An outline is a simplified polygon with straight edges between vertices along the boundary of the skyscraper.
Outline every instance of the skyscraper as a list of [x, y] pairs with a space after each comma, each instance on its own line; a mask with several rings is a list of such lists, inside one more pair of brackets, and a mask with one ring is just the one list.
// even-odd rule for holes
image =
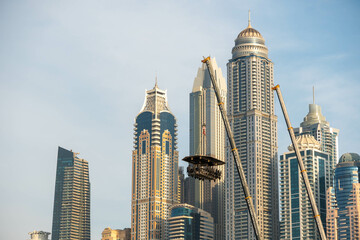
[[188, 204], [176, 204], [171, 207], [171, 215], [168, 219], [169, 225], [169, 235], [168, 239], [173, 240], [201, 240], [203, 239], [210, 240], [217, 239], [214, 236], [214, 226], [213, 219], [211, 216], [211, 214], [203, 210], [192, 206]]
[[315, 139], [320, 143], [322, 151], [326, 152], [331, 156], [327, 165], [327, 171], [328, 175], [326, 176], [328, 181], [332, 184], [334, 174], [334, 170], [337, 162], [338, 156], [338, 138], [339, 130], [332, 127], [330, 125], [322, 114], [321, 111], [321, 107], [315, 103], [314, 99], [313, 104], [309, 104], [309, 113], [305, 117], [303, 122], [301, 123], [299, 128], [294, 128], [295, 137], [303, 133], [309, 133], [314, 136]]
[[[327, 209], [328, 213], [332, 213], [327, 218], [328, 227], [329, 231], [327, 235], [329, 239], [337, 239], [341, 240], [346, 239], [359, 239], [360, 233], [359, 225], [360, 205], [360, 186], [359, 182], [360, 176], [360, 156], [355, 153], [346, 153], [341, 156], [335, 170], [334, 183], [334, 189], [328, 189], [327, 202], [333, 201], [333, 204], [327, 204], [328, 208]], [[331, 236], [329, 233], [337, 233]], [[332, 200], [334, 197], [334, 192], [336, 200]]]
[[184, 167], [180, 166], [178, 172], [178, 202], [180, 203], [184, 203], [185, 201], [185, 180]]
[[166, 91], [160, 90], [156, 83], [154, 88], [146, 92], [145, 102], [140, 112], [136, 117], [134, 127], [134, 149], [132, 153], [132, 191], [131, 214], [131, 239], [134, 240], [140, 239], [144, 240], [149, 239], [167, 239], [166, 235], [167, 231], [166, 220], [170, 214], [170, 209], [171, 205], [178, 202], [178, 166], [177, 135], [177, 126], [175, 117], [171, 112], [168, 105]]
[[[308, 239], [320, 239], [318, 233], [311, 206], [298, 165], [298, 161], [295, 154], [294, 148], [291, 144], [288, 149], [290, 151], [280, 156], [280, 239], [291, 239], [295, 240]], [[319, 210], [324, 227], [326, 220], [326, 189], [331, 185], [327, 178], [326, 166], [329, 162], [330, 156], [321, 150], [321, 145], [311, 134], [302, 134], [296, 138], [297, 143], [309, 178], [310, 185], [316, 201], [318, 210]]]
[[[274, 112], [274, 92], [270, 89], [274, 86], [273, 73], [273, 63], [268, 57], [268, 51], [264, 39], [260, 33], [252, 27], [249, 19], [248, 27], [239, 34], [235, 40], [235, 45], [232, 50], [232, 57], [227, 64], [228, 90], [227, 107], [231, 126], [233, 130], [235, 140], [254, 204], [260, 231], [264, 239], [278, 239], [278, 190], [277, 167], [277, 118]], [[241, 184], [231, 152], [228, 150], [226, 164], [226, 239], [255, 239], [252, 224], [248, 212]]]
[[73, 240], [90, 240], [90, 188], [88, 162], [85, 160], [77, 157], [78, 153], [73, 152], [59, 147], [58, 150], [57, 169], [56, 174], [55, 193], [53, 217], [52, 236], [51, 240], [58, 240], [62, 239]]
[[353, 186], [351, 194], [348, 208], [349, 210], [349, 218], [350, 222], [349, 226], [350, 232], [350, 238], [351, 240], [360, 239], [360, 189], [360, 183], [354, 183]]
[[327, 210], [326, 215], [326, 231], [327, 239], [330, 240], [338, 240], [338, 225], [337, 221], [338, 217], [338, 213], [336, 199], [334, 189], [333, 187], [329, 187], [327, 190], [326, 195], [326, 206]]
[[[190, 93], [190, 155], [210, 155], [225, 162], [225, 130], [224, 125], [219, 108], [218, 108], [215, 94], [205, 62], [199, 69], [193, 85], [192, 93]], [[224, 223], [225, 219], [224, 210], [225, 197], [224, 180], [224, 165], [217, 167], [222, 173], [222, 177], [214, 182], [206, 180], [202, 181], [195, 179], [192, 181], [195, 193], [194, 206], [202, 209], [210, 213], [214, 219], [215, 227], [215, 239], [221, 240], [224, 239]], [[226, 103], [226, 94], [227, 92], [225, 79], [223, 78], [221, 70], [216, 63], [215, 58], [210, 59], [214, 67], [215, 75], [220, 91], [224, 103]]]
[[[184, 197], [183, 201], [180, 202], [182, 203], [186, 203], [190, 205], [195, 206], [195, 198], [197, 198], [198, 200], [199, 193], [194, 191], [199, 190], [198, 186], [197, 188], [195, 185], [195, 178], [191, 177], [187, 176], [189, 177], [184, 178]], [[196, 189], [194, 188], [196, 187]]]

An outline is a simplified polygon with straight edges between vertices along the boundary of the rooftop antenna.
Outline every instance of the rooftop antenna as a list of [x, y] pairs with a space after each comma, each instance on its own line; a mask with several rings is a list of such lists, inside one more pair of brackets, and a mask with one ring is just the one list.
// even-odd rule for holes
[[315, 89], [313, 85], [313, 104], [315, 104]]
[[249, 28], [253, 27], [251, 25], [251, 20], [250, 15], [251, 13], [249, 8], [248, 15], [248, 28]]
[[155, 82], [155, 88], [158, 88], [158, 82], [157, 77], [157, 73], [156, 71]]

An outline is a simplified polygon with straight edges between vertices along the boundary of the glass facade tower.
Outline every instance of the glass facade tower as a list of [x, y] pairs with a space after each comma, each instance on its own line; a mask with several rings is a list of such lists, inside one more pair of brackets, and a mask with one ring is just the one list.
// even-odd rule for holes
[[[268, 57], [268, 51], [264, 39], [260, 33], [252, 27], [249, 19], [249, 26], [241, 32], [235, 40], [235, 45], [232, 50], [232, 56], [227, 65], [228, 88], [227, 109], [235, 140], [254, 204], [258, 220], [260, 231], [264, 239], [279, 239], [278, 232], [279, 211], [278, 206], [278, 180], [277, 167], [278, 163], [277, 154], [278, 149], [277, 140], [277, 118], [274, 111], [274, 94], [271, 88], [274, 84], [273, 73], [273, 63]], [[226, 239], [230, 240], [237, 239], [255, 239], [252, 224], [248, 212], [241, 184], [231, 152], [227, 152], [225, 184], [226, 188]]]
[[169, 238], [167, 239], [174, 240], [210, 240], [217, 239], [214, 236], [214, 226], [213, 219], [211, 216], [211, 214], [203, 210], [192, 206], [188, 204], [176, 204], [171, 207], [171, 215], [168, 220], [169, 230]]
[[134, 137], [134, 149], [132, 153], [132, 191], [131, 214], [131, 239], [134, 240], [140, 239], [144, 240], [149, 239], [167, 239], [167, 231], [166, 220], [170, 214], [170, 206], [178, 202], [178, 166], [177, 135], [177, 126], [175, 117], [170, 111], [167, 102], [166, 91], [160, 90], [156, 84], [152, 90], [146, 91], [146, 96], [143, 108], [137, 116], [135, 120]]
[[[287, 152], [280, 156], [280, 239], [291, 239], [295, 240], [312, 239], [320, 239], [317, 232], [317, 228], [314, 219], [312, 210], [299, 168], [297, 159], [292, 144]], [[304, 164], [320, 215], [325, 228], [326, 216], [326, 189], [330, 186], [330, 182], [326, 179], [327, 171], [326, 165], [329, 163], [330, 156], [321, 150], [321, 145], [311, 134], [302, 134], [296, 139]]]
[[[355, 153], [346, 153], [341, 156], [335, 170], [334, 183], [334, 189], [328, 189], [328, 202], [332, 199], [335, 193], [336, 203], [328, 206], [328, 212], [334, 212], [336, 213], [328, 217], [328, 226], [332, 228], [331, 232], [336, 232], [333, 236], [328, 234], [328, 239], [359, 239], [354, 236], [359, 236], [360, 229], [358, 228], [359, 220], [358, 218], [360, 206], [359, 192], [360, 166], [360, 156]], [[337, 238], [332, 238], [336, 233]]]
[[90, 240], [90, 188], [88, 162], [86, 160], [78, 158], [76, 153], [59, 147], [58, 150], [57, 169], [56, 174], [55, 193], [52, 232], [51, 240], [60, 240], [64, 239], [71, 240]]
[[[225, 130], [223, 122], [209, 74], [205, 62], [199, 69], [193, 85], [192, 93], [190, 93], [190, 155], [210, 155], [225, 162]], [[214, 219], [215, 227], [215, 237], [219, 240], [223, 240], [225, 236], [224, 227], [225, 216], [224, 205], [225, 201], [224, 176], [224, 165], [216, 167], [223, 173], [221, 179], [214, 181], [190, 179], [190, 187], [194, 189], [194, 198], [189, 203], [210, 213]], [[216, 63], [215, 58], [211, 59], [215, 73], [215, 77], [224, 103], [226, 104], [226, 82], [222, 74], [221, 70]]]

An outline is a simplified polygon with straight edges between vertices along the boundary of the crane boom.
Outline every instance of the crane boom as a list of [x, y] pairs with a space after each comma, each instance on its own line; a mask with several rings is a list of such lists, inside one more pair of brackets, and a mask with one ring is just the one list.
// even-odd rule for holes
[[294, 131], [291, 125], [285, 105], [281, 92], [280, 87], [279, 85], [274, 86], [276, 87], [271, 88], [276, 91], [279, 100], [283, 113], [288, 129], [289, 134], [294, 148], [301, 174], [304, 181], [305, 186], [312, 209], [320, 237], [321, 240], [326, 240], [326, 237], [322, 222], [320, 216], [316, 203], [310, 184], [306, 170], [303, 163], [302, 159], [297, 142], [296, 141]]
[[243, 189], [247, 206], [253, 227], [255, 235], [257, 240], [263, 239], [261, 235], [260, 230], [258, 226], [257, 217], [251, 195], [241, 163], [239, 154], [237, 149], [229, 121], [227, 115], [225, 108], [220, 95], [220, 91], [216, 81], [214, 71], [209, 57], [202, 59], [202, 62], [206, 64], [208, 69], [211, 81], [213, 85], [218, 104], [228, 137], [232, 151], [234, 159]]

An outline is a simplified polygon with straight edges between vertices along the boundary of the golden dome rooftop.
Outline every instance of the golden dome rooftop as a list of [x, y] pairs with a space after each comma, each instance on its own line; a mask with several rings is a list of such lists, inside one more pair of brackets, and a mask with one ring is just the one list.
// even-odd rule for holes
[[240, 32], [235, 40], [235, 45], [232, 50], [232, 59], [236, 59], [240, 57], [248, 56], [253, 54], [267, 58], [268, 56], [268, 50], [266, 46], [265, 45], [265, 41], [260, 32], [255, 29], [251, 26], [250, 13], [249, 11], [249, 17], [248, 24], [247, 28]]
[[242, 38], [255, 37], [259, 38], [264, 39], [260, 33], [260, 32], [253, 28], [252, 27], [250, 21], [249, 24], [247, 28], [240, 32], [240, 33], [237, 38]]

